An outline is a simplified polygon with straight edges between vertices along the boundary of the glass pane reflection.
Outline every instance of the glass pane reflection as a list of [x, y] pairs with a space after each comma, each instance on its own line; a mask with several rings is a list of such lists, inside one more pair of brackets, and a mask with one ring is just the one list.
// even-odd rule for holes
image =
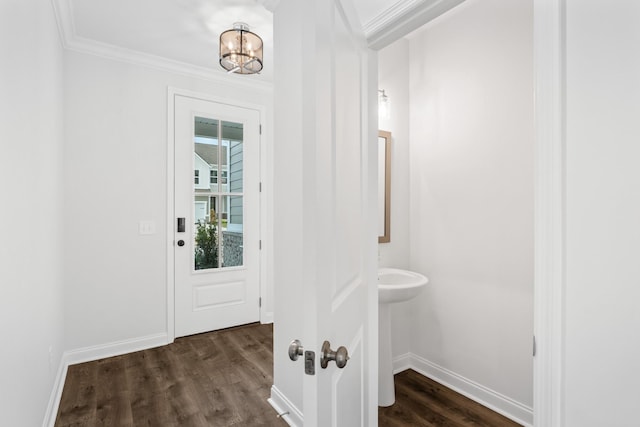
[[194, 235], [194, 270], [241, 266], [244, 264], [242, 219], [243, 215], [243, 124], [202, 117], [194, 117], [194, 185], [193, 189]]

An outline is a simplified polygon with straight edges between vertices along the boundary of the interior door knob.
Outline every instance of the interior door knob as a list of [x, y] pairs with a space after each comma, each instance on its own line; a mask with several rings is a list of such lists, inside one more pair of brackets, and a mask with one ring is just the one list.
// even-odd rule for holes
[[341, 346], [335, 351], [331, 350], [331, 346], [329, 341], [324, 341], [321, 351], [320, 363], [322, 368], [326, 369], [330, 361], [335, 361], [338, 368], [344, 368], [346, 365], [349, 358], [347, 349], [343, 346]]
[[289, 346], [288, 352], [289, 356], [292, 361], [297, 361], [298, 357], [303, 355], [304, 353], [304, 349], [300, 341], [296, 339], [291, 342]]

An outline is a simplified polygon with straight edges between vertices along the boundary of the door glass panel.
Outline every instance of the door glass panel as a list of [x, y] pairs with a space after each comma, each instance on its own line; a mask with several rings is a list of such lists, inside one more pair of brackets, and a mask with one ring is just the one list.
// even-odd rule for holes
[[222, 122], [222, 138], [225, 145], [228, 145], [228, 157], [227, 161], [228, 167], [223, 170], [223, 179], [228, 186], [229, 193], [243, 193], [243, 132], [242, 123]]
[[228, 267], [243, 266], [243, 196], [226, 196], [228, 199], [228, 219], [222, 231], [223, 249], [224, 261], [223, 266]]
[[194, 270], [243, 266], [243, 183], [244, 179], [243, 160], [243, 124], [218, 120], [213, 118], [195, 117], [194, 122], [194, 187], [193, 191], [194, 233]]
[[194, 233], [194, 270], [217, 268], [220, 264], [219, 255], [219, 228], [217, 222], [216, 207], [217, 193], [219, 193], [217, 179], [219, 152], [218, 136], [219, 130], [219, 121], [215, 119], [196, 117], [194, 121], [194, 187], [193, 191]]
[[215, 268], [219, 267], [219, 236], [217, 224], [201, 219], [195, 223], [195, 234], [194, 238], [195, 242], [194, 249], [194, 265], [196, 270]]

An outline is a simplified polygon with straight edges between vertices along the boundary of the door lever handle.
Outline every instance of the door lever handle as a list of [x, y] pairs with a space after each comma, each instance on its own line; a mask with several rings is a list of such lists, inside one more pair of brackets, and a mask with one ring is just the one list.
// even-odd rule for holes
[[346, 365], [349, 358], [347, 349], [344, 346], [340, 346], [336, 351], [331, 350], [331, 346], [329, 341], [324, 341], [322, 346], [320, 360], [320, 364], [323, 369], [326, 369], [330, 361], [335, 361], [338, 368], [344, 368]]

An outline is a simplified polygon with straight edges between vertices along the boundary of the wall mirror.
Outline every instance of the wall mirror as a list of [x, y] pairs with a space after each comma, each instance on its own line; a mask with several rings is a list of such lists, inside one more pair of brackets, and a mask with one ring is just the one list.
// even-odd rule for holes
[[378, 135], [378, 236], [378, 243], [385, 243], [390, 242], [390, 201], [391, 179], [391, 132], [379, 130]]

